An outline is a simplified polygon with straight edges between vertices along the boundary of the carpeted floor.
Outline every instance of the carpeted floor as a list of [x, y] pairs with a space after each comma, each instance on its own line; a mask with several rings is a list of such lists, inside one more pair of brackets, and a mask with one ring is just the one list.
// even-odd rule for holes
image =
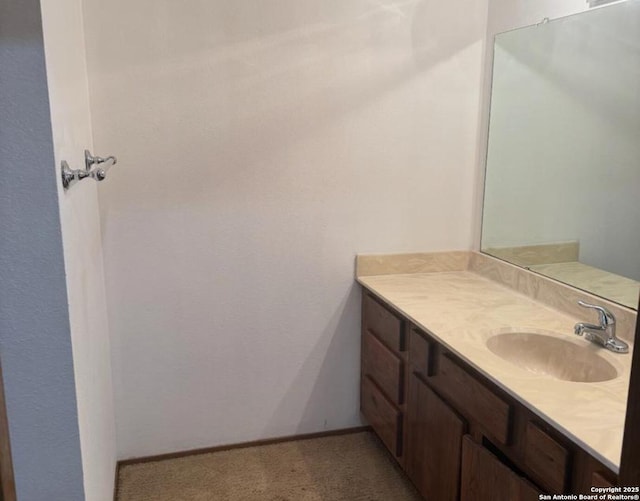
[[183, 458], [123, 466], [119, 473], [118, 501], [417, 501], [421, 499], [406, 477], [370, 431], [345, 435], [312, 439], [191, 456]]

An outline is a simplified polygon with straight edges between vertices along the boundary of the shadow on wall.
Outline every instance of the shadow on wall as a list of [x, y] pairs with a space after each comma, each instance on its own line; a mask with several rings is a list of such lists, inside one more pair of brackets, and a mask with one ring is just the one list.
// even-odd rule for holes
[[38, 0], [0, 1], [0, 161], [4, 175], [0, 183], [0, 330], [0, 349], [17, 497], [21, 500], [62, 499], [72, 501], [84, 499], [82, 462], [78, 428], [78, 415], [61, 233], [48, 92], [40, 4]]
[[[307, 358], [301, 366], [299, 372], [261, 434], [266, 437], [275, 437], [287, 434], [288, 425], [293, 419], [297, 420], [296, 435], [339, 428], [337, 421], [350, 414], [354, 423], [359, 423], [358, 393], [345, 396], [345, 392], [352, 393], [359, 390], [359, 386], [352, 384], [360, 378], [360, 314], [359, 316], [361, 295], [359, 286], [354, 283], [349, 289]], [[336, 369], [342, 372], [344, 367], [352, 367], [352, 374], [344, 384], [338, 386], [334, 384]], [[323, 404], [327, 402], [355, 402], [354, 408], [347, 411]]]
[[[455, 61], [457, 53], [483, 39], [478, 2], [469, 0], [443, 8], [439, 1], [365, 1], [358, 11], [344, 13], [338, 23], [327, 14], [330, 7], [318, 7], [318, 1], [293, 2], [288, 8], [297, 13], [308, 9], [308, 14], [294, 16], [298, 25], [260, 22], [248, 4], [246, 10], [253, 23], [243, 27], [242, 36], [228, 34], [227, 41], [196, 24], [197, 37], [173, 27], [177, 24], [165, 7], [144, 30], [151, 30], [145, 39], [158, 46], [134, 47], [121, 40], [122, 65], [107, 65], [108, 71], [97, 78], [99, 108], [108, 108], [110, 117], [102, 117], [99, 122], [110, 123], [115, 139], [107, 148], [116, 151], [131, 165], [151, 161], [157, 165], [152, 179], [141, 169], [132, 169], [121, 187], [114, 181], [104, 188], [108, 192], [135, 190], [144, 185], [151, 192], [173, 185], [174, 189], [160, 197], [142, 197], [146, 200], [160, 200], [163, 208], [168, 204], [192, 206], [200, 200], [228, 196], [238, 177], [225, 175], [230, 171], [283, 183], [292, 178], [285, 165], [294, 151], [339, 124], [347, 145], [335, 154], [352, 155], [348, 142], [360, 122], [353, 118], [375, 112], [367, 122], [380, 120], [380, 112], [367, 109], [373, 103], [383, 104], [417, 78], [425, 78], [424, 97], [414, 96], [415, 103], [435, 97], [428, 94], [428, 73], [441, 63]], [[312, 161], [295, 163], [312, 180], [321, 174]], [[136, 152], [146, 151], [144, 158], [128, 153], [131, 137], [136, 137]], [[453, 87], [466, 92], [469, 84], [463, 73]], [[212, 11], [200, 6], [201, 19], [212, 21]], [[189, 152], [198, 152], [201, 161], [190, 163]], [[401, 118], [389, 108], [388, 121]], [[268, 25], [279, 26], [282, 31], [264, 28]], [[240, 23], [228, 12], [232, 25]], [[185, 175], [185, 161], [189, 162], [189, 172]], [[456, 26], [455, 31], [442, 26]]]
[[[482, 16], [483, 2], [472, 2], [466, 1], [451, 3], [446, 9], [442, 7], [441, 2], [430, 0], [422, 0], [417, 2], [413, 16], [412, 31], [412, 42], [415, 61], [417, 66], [421, 69], [426, 69], [434, 66], [441, 62], [450, 60], [465, 49], [484, 39], [485, 35], [483, 24], [477, 21]], [[443, 27], [455, 27], [455, 29], [443, 29]]]
[[[353, 284], [352, 257], [358, 249], [465, 241], [464, 230], [451, 237], [440, 231], [441, 218], [434, 218], [433, 238], [413, 237], [412, 222], [442, 192], [463, 200], [467, 188], [452, 180], [472, 162], [471, 145], [475, 138], [474, 114], [477, 108], [482, 34], [457, 33], [463, 41], [452, 40], [447, 26], [438, 26], [430, 40], [420, 39], [423, 16], [426, 30], [436, 29], [438, 9], [450, 9], [447, 3], [409, 1], [331, 0], [208, 2], [193, 0], [187, 8], [175, 2], [148, 2], [144, 18], [140, 2], [126, 8], [135, 15], [121, 20], [115, 16], [124, 0], [107, 3], [88, 0], [89, 59], [94, 61], [91, 84], [96, 150], [115, 152], [128, 171], [120, 170], [100, 187], [116, 391], [120, 420], [118, 437], [124, 457], [358, 424], [359, 293]], [[466, 220], [466, 210], [458, 208], [443, 220]], [[234, 371], [244, 365], [253, 377], [233, 378]], [[116, 25], [109, 39], [97, 20]], [[472, 17], [478, 0], [464, 0]], [[233, 11], [233, 20], [217, 16], [219, 10]], [[187, 417], [175, 402], [193, 410]], [[388, 233], [379, 227], [393, 224]], [[244, 394], [246, 407], [237, 401]]]

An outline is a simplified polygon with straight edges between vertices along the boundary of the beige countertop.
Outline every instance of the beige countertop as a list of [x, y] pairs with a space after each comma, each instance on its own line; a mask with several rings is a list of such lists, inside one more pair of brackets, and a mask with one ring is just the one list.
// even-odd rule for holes
[[[577, 319], [471, 271], [450, 271], [446, 272], [360, 276], [357, 281], [379, 297], [391, 304], [417, 325], [428, 331], [438, 340], [534, 412], [549, 422], [617, 473], [620, 461], [631, 360], [631, 355], [612, 353], [572, 334], [575, 322], [590, 320], [587, 316]], [[569, 382], [531, 373], [493, 354], [485, 345], [486, 340], [493, 335], [507, 332], [524, 332], [541, 333], [560, 337], [575, 344], [584, 345], [606, 359], [617, 369], [619, 376], [609, 381], [594, 383]]]

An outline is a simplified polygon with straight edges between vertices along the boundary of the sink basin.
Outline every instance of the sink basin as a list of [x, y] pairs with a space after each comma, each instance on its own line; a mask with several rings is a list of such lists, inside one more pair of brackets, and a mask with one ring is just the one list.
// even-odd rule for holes
[[592, 345], [586, 344], [582, 346], [563, 339], [542, 334], [518, 332], [494, 335], [486, 341], [487, 348], [496, 355], [520, 368], [535, 374], [542, 375], [566, 381], [581, 382], [602, 382], [616, 378], [619, 374], [613, 365], [595, 352]]

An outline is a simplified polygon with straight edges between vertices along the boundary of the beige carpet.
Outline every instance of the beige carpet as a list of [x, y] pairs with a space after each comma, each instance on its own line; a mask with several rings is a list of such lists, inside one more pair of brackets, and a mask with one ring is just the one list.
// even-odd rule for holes
[[191, 456], [183, 458], [124, 466], [119, 470], [118, 501], [317, 501], [417, 501], [421, 499], [408, 480], [374, 435], [368, 431], [345, 435], [297, 441]]

